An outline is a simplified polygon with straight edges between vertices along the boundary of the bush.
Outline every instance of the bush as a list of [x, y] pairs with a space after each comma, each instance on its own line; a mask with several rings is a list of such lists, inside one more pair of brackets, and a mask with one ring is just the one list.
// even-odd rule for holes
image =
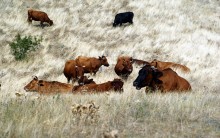
[[12, 54], [14, 55], [16, 60], [22, 60], [26, 58], [28, 53], [32, 52], [30, 51], [35, 51], [39, 46], [42, 41], [42, 37], [38, 38], [35, 35], [34, 37], [30, 36], [24, 36], [23, 38], [19, 35], [21, 34], [17, 34], [15, 39], [11, 44], [10, 42], [11, 51], [12, 49]]

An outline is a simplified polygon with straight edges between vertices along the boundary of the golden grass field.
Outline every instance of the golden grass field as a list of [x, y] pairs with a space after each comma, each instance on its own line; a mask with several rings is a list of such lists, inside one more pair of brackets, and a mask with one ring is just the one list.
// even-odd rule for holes
[[[195, 137], [214, 138], [220, 137], [220, 53], [220, 2], [216, 0], [142, 0], [138, 1], [128, 0], [75, 0], [53, 0], [1, 0], [0, 5], [1, 18], [0, 23], [0, 105], [0, 137], [35, 137], [39, 138], [44, 137], [74, 137], [79, 138], [104, 137], [104, 133], [114, 131], [118, 137], [144, 138], [149, 137], [159, 138], [164, 137]], [[115, 93], [91, 95], [78, 95], [66, 94], [62, 95], [40, 96], [36, 93], [25, 92], [23, 88], [36, 75], [39, 79], [67, 82], [62, 72], [66, 61], [81, 55], [97, 57], [103, 55], [107, 55], [110, 67], [102, 67], [96, 76], [91, 76], [98, 84], [118, 77], [113, 70], [118, 56], [124, 55], [148, 61], [155, 59], [183, 64], [191, 69], [191, 73], [185, 74], [179, 70], [175, 72], [189, 81], [192, 87], [192, 91], [188, 93], [162, 93], [158, 92], [146, 94], [144, 88], [138, 91], [132, 85], [138, 73], [140, 66], [135, 66], [133, 71], [124, 85], [124, 92], [120, 94]], [[9, 43], [13, 41], [18, 32], [22, 35], [42, 36], [43, 38], [40, 48], [23, 61], [16, 61], [11, 53]], [[27, 12], [29, 8], [45, 11], [54, 22], [53, 26], [41, 28], [38, 21], [28, 25], [27, 18]], [[116, 14], [125, 11], [134, 11], [133, 25], [112, 28], [112, 23]], [[76, 114], [72, 113], [72, 104], [86, 104], [91, 101], [100, 107], [92, 118], [88, 113]], [[22, 96], [15, 96], [19, 92]]]

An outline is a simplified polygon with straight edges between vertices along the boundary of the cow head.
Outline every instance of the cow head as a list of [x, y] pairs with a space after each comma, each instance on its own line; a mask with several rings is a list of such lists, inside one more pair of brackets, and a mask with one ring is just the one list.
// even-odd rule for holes
[[117, 25], [118, 24], [114, 22], [113, 25], [113, 27], [116, 27]]
[[53, 24], [53, 20], [50, 20], [49, 23], [51, 27]]
[[153, 81], [158, 84], [160, 84], [163, 82], [158, 79], [158, 78], [162, 76], [163, 75], [162, 72], [161, 72], [155, 68], [149, 65], [146, 65], [139, 71], [138, 76], [133, 83], [133, 86], [137, 88], [135, 89], [139, 89], [138, 90], [142, 88], [143, 87], [147, 86], [151, 86]]
[[84, 65], [83, 67], [81, 66], [75, 66], [76, 76], [78, 78], [80, 78], [84, 76]]
[[154, 68], [158, 68], [158, 62], [155, 58], [150, 64], [150, 65], [156, 67]]
[[122, 64], [124, 68], [124, 70], [128, 71], [129, 75], [133, 70], [133, 68], [132, 63], [133, 61], [132, 57], [125, 57], [127, 58], [123, 58], [122, 63]]
[[122, 92], [123, 91], [123, 87], [124, 83], [121, 79], [114, 79], [111, 83], [112, 86], [115, 92], [116, 91]]
[[33, 80], [27, 84], [24, 88], [24, 90], [28, 92], [29, 91], [34, 91], [34, 92], [38, 91], [38, 81], [39, 81], [37, 76], [34, 76]]
[[109, 64], [106, 57], [104, 56], [100, 57], [99, 55], [99, 59], [101, 63], [101, 65], [103, 65], [107, 67], [109, 66]]
[[78, 80], [78, 84], [81, 85], [89, 84], [92, 83], [96, 83], [92, 80], [94, 79], [87, 79], [90, 77], [84, 76], [82, 77]]

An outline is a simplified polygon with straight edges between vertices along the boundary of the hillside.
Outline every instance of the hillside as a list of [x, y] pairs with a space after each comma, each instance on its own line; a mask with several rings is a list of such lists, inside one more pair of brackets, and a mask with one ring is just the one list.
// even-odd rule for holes
[[[15, 116], [10, 116], [8, 120], [0, 123], [1, 128], [0, 131], [6, 137], [17, 136], [49, 137], [69, 137], [73, 136], [78, 137], [100, 137], [101, 133], [106, 130], [103, 125], [107, 125], [107, 130], [118, 129], [119, 133], [122, 137], [142, 137], [146, 136], [159, 137], [218, 137], [220, 128], [220, 98], [219, 94], [220, 86], [220, 23], [220, 2], [217, 0], [207, 1], [209, 0], [156, 0], [143, 0], [139, 1], [127, 0], [108, 0], [104, 1], [100, 0], [78, 0], [74, 1], [68, 0], [53, 1], [47, 0], [23, 0], [19, 1], [15, 0], [3, 0], [0, 4], [1, 19], [0, 24], [0, 80], [1, 86], [0, 95], [1, 103], [11, 105], [13, 110], [18, 114], [18, 121]], [[35, 75], [42, 79], [59, 81], [63, 83], [67, 81], [62, 72], [66, 60], [73, 59], [80, 55], [89, 56], [93, 56], [97, 57], [103, 55], [107, 56], [110, 67], [102, 67], [95, 77], [91, 76], [95, 81], [99, 83], [111, 80], [117, 77], [113, 70], [118, 56], [125, 55], [148, 61], [155, 59], [183, 64], [191, 69], [190, 74], [185, 74], [178, 70], [176, 70], [179, 75], [187, 79], [192, 86], [192, 92], [185, 94], [179, 94], [175, 93], [167, 94], [144, 94], [145, 89], [136, 90], [132, 85], [140, 67], [135, 67], [131, 75], [125, 83], [124, 88], [124, 93], [120, 95], [116, 94], [104, 95], [88, 95], [82, 96], [64, 95], [58, 96], [60, 104], [54, 101], [54, 97], [44, 97], [42, 102], [37, 101], [33, 107], [37, 108], [38, 112], [32, 123], [29, 111], [25, 110], [33, 100], [32, 97], [38, 95], [34, 93], [27, 93], [22, 89]], [[42, 36], [43, 38], [40, 48], [24, 61], [16, 61], [11, 53], [9, 44], [19, 32], [22, 35]], [[100, 105], [100, 113], [102, 117], [95, 126], [88, 125], [84, 122], [78, 122], [82, 125], [77, 128], [78, 124], [74, 124], [69, 109], [70, 105], [74, 103], [84, 103], [89, 100], [93, 100]], [[43, 29], [39, 26], [39, 22], [27, 23], [27, 10], [31, 8], [45, 11], [53, 21], [55, 25]], [[134, 24], [131, 25], [113, 28], [112, 23], [116, 14], [125, 11], [130, 11], [134, 12]], [[26, 97], [22, 100], [16, 101], [15, 92], [24, 93]], [[0, 112], [3, 114], [1, 120], [7, 115], [6, 108], [4, 105]], [[41, 123], [48, 119], [51, 119], [51, 124], [47, 127]], [[58, 131], [52, 128], [52, 126], [63, 129]], [[53, 119], [46, 115], [48, 110]], [[76, 128], [75, 133], [70, 131]], [[83, 132], [81, 135], [81, 130], [88, 130]], [[20, 104], [24, 107], [15, 106]], [[136, 109], [138, 115], [135, 117]], [[52, 102], [56, 107], [52, 107]], [[191, 118], [196, 118], [193, 122]], [[20, 123], [19, 119], [24, 121]], [[112, 108], [108, 107], [109, 103]], [[33, 108], [29, 109], [34, 112]], [[34, 125], [36, 128], [34, 132]]]

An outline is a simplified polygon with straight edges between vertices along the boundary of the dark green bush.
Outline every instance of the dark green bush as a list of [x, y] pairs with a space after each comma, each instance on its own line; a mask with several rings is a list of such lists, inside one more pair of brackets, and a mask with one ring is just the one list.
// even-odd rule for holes
[[34, 37], [30, 36], [25, 36], [22, 38], [20, 34], [17, 34], [15, 40], [11, 43], [10, 44], [10, 48], [11, 46], [12, 53], [15, 57], [16, 60], [22, 60], [26, 58], [28, 54], [32, 51], [35, 51], [39, 46], [42, 41], [42, 37], [38, 38], [35, 35]]

